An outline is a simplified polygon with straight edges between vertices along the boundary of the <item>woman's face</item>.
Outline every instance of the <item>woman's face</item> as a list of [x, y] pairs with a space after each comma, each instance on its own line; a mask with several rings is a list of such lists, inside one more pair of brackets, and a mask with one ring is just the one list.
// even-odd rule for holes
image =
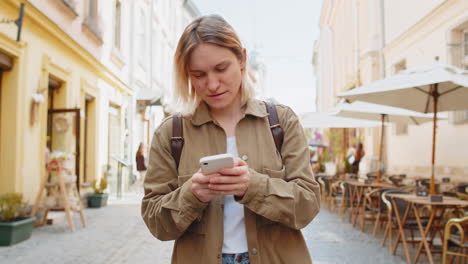
[[193, 50], [190, 57], [188, 66], [191, 83], [197, 94], [213, 110], [224, 110], [236, 104], [240, 99], [240, 89], [242, 78], [242, 71], [245, 66], [245, 50], [243, 60], [239, 60], [232, 51], [227, 48], [222, 47], [212, 44], [206, 43], [202, 43]]

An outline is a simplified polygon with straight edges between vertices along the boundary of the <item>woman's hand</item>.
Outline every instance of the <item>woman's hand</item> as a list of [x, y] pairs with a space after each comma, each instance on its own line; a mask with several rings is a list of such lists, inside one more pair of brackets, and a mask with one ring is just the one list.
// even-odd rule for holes
[[194, 174], [191, 178], [192, 183], [191, 188], [192, 193], [201, 201], [206, 203], [210, 201], [216, 194], [212, 193], [212, 192], [208, 187], [210, 181], [210, 177], [219, 176], [219, 174], [218, 173], [214, 173], [209, 175], [204, 175], [200, 170]]
[[240, 158], [236, 158], [235, 162], [235, 166], [231, 168], [226, 168], [222, 169], [216, 173], [211, 175], [208, 178], [208, 187], [211, 193], [217, 195], [234, 195], [238, 197], [243, 197], [246, 192], [247, 191], [250, 179], [250, 176], [248, 164]]

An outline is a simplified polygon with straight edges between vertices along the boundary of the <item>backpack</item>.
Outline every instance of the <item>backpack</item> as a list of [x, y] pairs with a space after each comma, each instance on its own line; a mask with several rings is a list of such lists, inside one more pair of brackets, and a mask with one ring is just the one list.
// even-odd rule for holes
[[[178, 169], [181, 155], [184, 143], [183, 133], [182, 118], [180, 114], [173, 115], [173, 128], [171, 142], [171, 153], [176, 163], [176, 167], [178, 171]], [[274, 139], [277, 151], [281, 154], [281, 149], [283, 142], [284, 136], [284, 132], [279, 122], [278, 116], [275, 105], [269, 102], [265, 102], [266, 109], [268, 114], [268, 118], [272, 135]]]

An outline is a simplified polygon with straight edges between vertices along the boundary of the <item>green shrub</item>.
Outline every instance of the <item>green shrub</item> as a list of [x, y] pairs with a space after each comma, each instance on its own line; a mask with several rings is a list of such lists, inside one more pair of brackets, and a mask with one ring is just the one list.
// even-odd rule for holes
[[19, 193], [7, 193], [0, 196], [0, 222], [12, 222], [18, 219], [25, 218], [27, 217], [27, 203], [23, 201], [23, 195]]

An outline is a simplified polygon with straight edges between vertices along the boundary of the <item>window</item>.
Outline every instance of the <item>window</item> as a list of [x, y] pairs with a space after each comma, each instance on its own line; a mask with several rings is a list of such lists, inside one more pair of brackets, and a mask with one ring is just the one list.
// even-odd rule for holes
[[403, 135], [407, 135], [408, 133], [408, 126], [407, 124], [403, 124], [395, 123], [394, 126], [394, 134], [398, 136]]
[[[452, 31], [452, 44], [448, 44], [451, 49], [452, 57], [452, 63], [456, 66], [468, 70], [468, 21], [466, 21], [461, 27]], [[456, 111], [449, 113], [449, 121], [453, 124], [457, 124], [468, 123], [468, 110], [463, 110], [459, 111]]]
[[114, 47], [120, 50], [121, 46], [121, 1], [117, 0], [116, 1], [115, 7], [114, 28]]
[[102, 39], [102, 33], [99, 27], [98, 8], [98, 0], [89, 0], [85, 3], [87, 3], [85, 11], [86, 17], [83, 24], [101, 41], [99, 42], [102, 42], [101, 37]]
[[88, 21], [90, 24], [97, 25], [98, 9], [98, 0], [89, 0], [88, 3], [88, 8], [87, 13]]
[[458, 124], [467, 123], [468, 121], [468, 110], [463, 110], [459, 111], [455, 111], [450, 113], [449, 116], [449, 121], [453, 124]]

